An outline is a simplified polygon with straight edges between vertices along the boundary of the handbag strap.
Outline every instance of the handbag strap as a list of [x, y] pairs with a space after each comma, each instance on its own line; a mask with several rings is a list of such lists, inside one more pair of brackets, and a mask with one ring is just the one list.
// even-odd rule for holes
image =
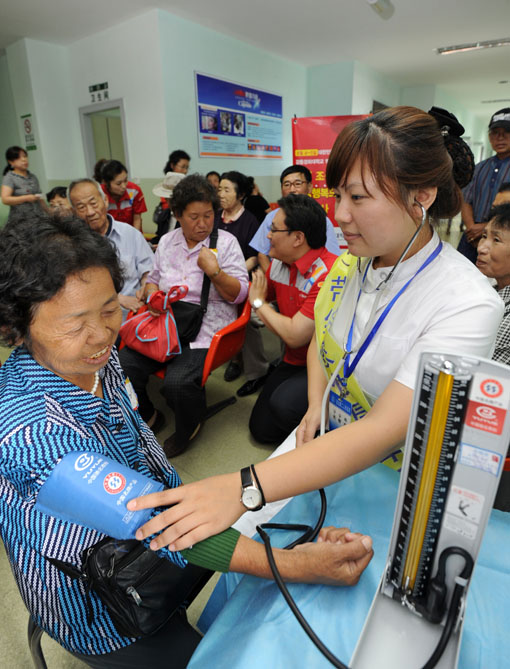
[[[200, 306], [203, 313], [205, 314], [207, 310], [209, 294], [210, 290], [210, 285], [211, 281], [208, 275], [204, 271], [204, 276], [202, 285], [201, 298]], [[209, 239], [209, 248], [216, 248], [217, 244], [218, 236], [218, 229], [215, 227], [211, 233]]]

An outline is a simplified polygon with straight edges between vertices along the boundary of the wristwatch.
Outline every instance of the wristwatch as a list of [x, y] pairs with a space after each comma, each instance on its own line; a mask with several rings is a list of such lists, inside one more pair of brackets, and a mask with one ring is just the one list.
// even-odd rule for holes
[[251, 511], [256, 511], [262, 508], [263, 502], [262, 494], [258, 487], [255, 484], [252, 475], [251, 469], [249, 466], [241, 469], [240, 473], [241, 475], [241, 484], [242, 488], [241, 493], [241, 501], [245, 508]]
[[264, 303], [264, 300], [260, 299], [262, 298], [257, 298], [255, 299], [254, 299], [251, 306], [255, 310], [259, 309]]

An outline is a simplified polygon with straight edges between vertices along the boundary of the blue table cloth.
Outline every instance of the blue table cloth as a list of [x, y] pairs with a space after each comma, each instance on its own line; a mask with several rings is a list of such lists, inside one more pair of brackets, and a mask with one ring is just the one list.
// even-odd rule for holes
[[[202, 631], [208, 630], [189, 664], [190, 668], [256, 668], [309, 667], [321, 669], [331, 666], [305, 634], [274, 583], [253, 577], [229, 574], [221, 578], [199, 622]], [[342, 587], [290, 584], [289, 589], [305, 617], [326, 646], [345, 663], [349, 662], [382, 574], [387, 556], [399, 480], [399, 475], [382, 464], [327, 488], [328, 508], [325, 525], [345, 526], [373, 537], [375, 555], [355, 587]], [[495, 669], [510, 667], [510, 513], [493, 510], [484, 538], [469, 592], [459, 665], [459, 669]], [[294, 498], [274, 519], [278, 522], [302, 522], [314, 524], [320, 509], [319, 494], [314, 492]], [[282, 546], [295, 537], [289, 533], [272, 531], [272, 544]]]

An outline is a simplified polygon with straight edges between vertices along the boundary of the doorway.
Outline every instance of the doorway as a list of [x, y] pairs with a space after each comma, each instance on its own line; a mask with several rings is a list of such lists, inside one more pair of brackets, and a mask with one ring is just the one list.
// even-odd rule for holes
[[129, 171], [129, 165], [127, 149], [124, 113], [122, 100], [114, 100], [79, 108], [87, 172], [92, 177], [95, 163], [101, 159], [115, 159], [123, 163]]

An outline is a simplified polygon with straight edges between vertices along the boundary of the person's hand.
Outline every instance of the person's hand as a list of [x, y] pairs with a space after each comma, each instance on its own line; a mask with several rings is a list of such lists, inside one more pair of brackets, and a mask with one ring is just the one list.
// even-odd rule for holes
[[321, 408], [319, 404], [318, 406], [309, 406], [298, 427], [296, 433], [296, 447], [302, 446], [304, 444], [313, 440], [318, 429], [319, 429], [321, 420]]
[[249, 301], [253, 304], [254, 299], [260, 299], [265, 300], [267, 296], [267, 289], [268, 291], [267, 280], [265, 275], [259, 268], [252, 273], [250, 289], [249, 290]]
[[170, 506], [139, 528], [136, 533], [136, 538], [140, 540], [162, 531], [149, 545], [153, 551], [167, 546], [172, 551], [181, 550], [222, 531], [230, 527], [246, 510], [240, 501], [241, 491], [240, 474], [237, 472], [203, 479], [186, 485], [137, 498], [129, 501], [126, 507], [130, 510], [137, 510], [163, 506]]
[[291, 552], [300, 553], [299, 557], [306, 556], [305, 572], [297, 579], [301, 582], [351, 586], [357, 583], [362, 573], [373, 557], [372, 538], [356, 533], [351, 533], [347, 528], [323, 527], [316, 543], [309, 543], [296, 546]]
[[40, 201], [42, 197], [42, 194], [31, 194], [26, 196], [28, 198], [27, 201], [28, 202], [32, 202], [32, 203]]
[[135, 296], [122, 295], [120, 293], [118, 297], [120, 303], [122, 307], [134, 313], [136, 313], [141, 306], [143, 305], [143, 301], [142, 301]]
[[483, 224], [477, 224], [475, 228], [473, 228], [466, 230], [466, 235], [467, 241], [471, 244], [476, 247], [478, 242], [485, 230], [487, 224], [481, 225]]
[[207, 247], [202, 247], [200, 251], [198, 256], [197, 263], [198, 267], [206, 274], [210, 276], [216, 273], [220, 269], [217, 258], [216, 254]]

